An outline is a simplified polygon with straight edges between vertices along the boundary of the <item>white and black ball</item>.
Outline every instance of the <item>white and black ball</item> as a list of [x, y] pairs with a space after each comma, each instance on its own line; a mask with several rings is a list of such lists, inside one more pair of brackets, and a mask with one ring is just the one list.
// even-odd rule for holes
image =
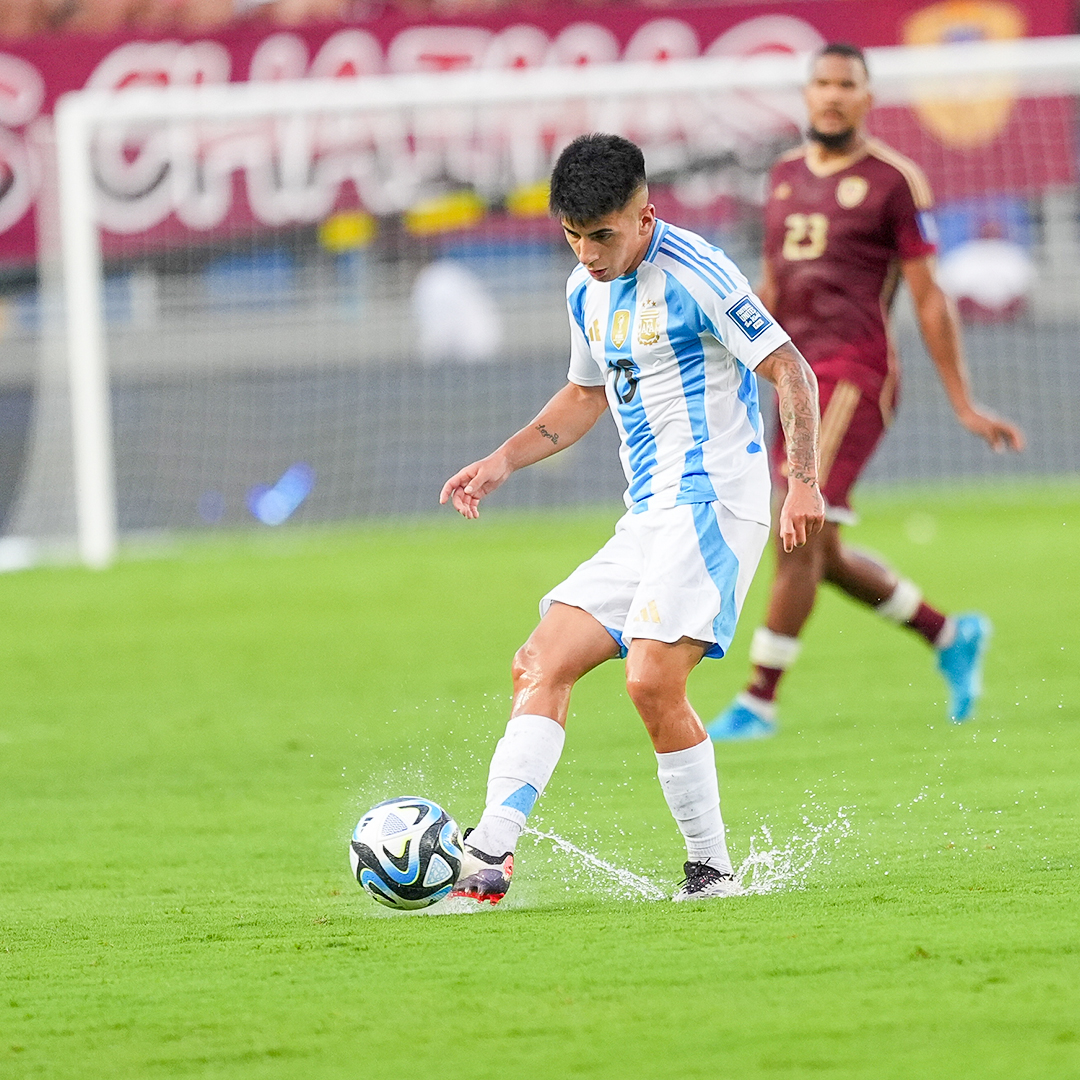
[[350, 845], [350, 863], [358, 882], [376, 901], [396, 909], [417, 909], [427, 907], [449, 894], [461, 873], [462, 841], [459, 827], [452, 817], [436, 803], [420, 797], [402, 797], [380, 803], [363, 816], [355, 828]]

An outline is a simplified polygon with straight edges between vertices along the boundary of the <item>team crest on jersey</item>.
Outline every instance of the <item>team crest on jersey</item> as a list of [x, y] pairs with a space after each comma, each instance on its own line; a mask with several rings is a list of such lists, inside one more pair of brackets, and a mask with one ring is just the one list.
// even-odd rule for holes
[[727, 314], [751, 341], [755, 340], [772, 325], [771, 320], [748, 298], [744, 298], [728, 309]]
[[862, 203], [868, 192], [868, 182], [862, 176], [851, 175], [843, 178], [838, 183], [836, 191], [836, 198], [839, 205], [844, 208], [851, 209]]
[[631, 313], [626, 309], [619, 309], [613, 314], [611, 328], [611, 341], [616, 349], [620, 349], [626, 341], [630, 329]]
[[792, 193], [792, 187], [787, 181], [783, 181], [776, 186], [773, 192], [773, 198], [780, 200], [784, 200], [790, 197]]
[[650, 346], [656, 344], [660, 339], [661, 334], [659, 312], [654, 301], [645, 300], [640, 313], [637, 340], [642, 346]]

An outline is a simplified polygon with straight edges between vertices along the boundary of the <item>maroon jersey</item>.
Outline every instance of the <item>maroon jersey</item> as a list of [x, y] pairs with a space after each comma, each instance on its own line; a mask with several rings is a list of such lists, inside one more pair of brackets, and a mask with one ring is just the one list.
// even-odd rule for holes
[[819, 376], [830, 381], [848, 380], [890, 409], [898, 369], [887, 329], [888, 313], [899, 277], [899, 261], [931, 254], [936, 250], [924, 230], [921, 215], [931, 207], [931, 191], [919, 167], [877, 140], [869, 140], [859, 155], [827, 175], [819, 176], [808, 165], [805, 146], [782, 156], [772, 170], [766, 212], [765, 256], [778, 290], [772, 312]]

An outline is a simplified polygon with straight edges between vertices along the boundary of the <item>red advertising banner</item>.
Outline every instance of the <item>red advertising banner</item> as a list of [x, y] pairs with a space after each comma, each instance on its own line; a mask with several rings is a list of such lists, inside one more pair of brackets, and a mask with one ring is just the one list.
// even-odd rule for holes
[[[213, 35], [185, 38], [54, 36], [0, 46], [0, 263], [31, 264], [35, 256], [34, 205], [42, 174], [39, 132], [59, 95], [83, 87], [113, 88], [313, 77], [364, 78], [375, 74], [682, 59], [700, 56], [751, 55], [766, 51], [806, 52], [832, 40], [850, 41], [865, 47], [991, 38], [1056, 35], [1072, 31], [1071, 0], [889, 0], [817, 0], [766, 5], [754, 3], [678, 8], [583, 7], [549, 4], [450, 21], [418, 22], [393, 12], [368, 22], [283, 29], [258, 21], [240, 22]], [[247, 204], [237, 210], [238, 188], [231, 177], [215, 198], [205, 197], [179, 214], [157, 187], [139, 181], [169, 166], [146, 148], [115, 147], [95, 164], [103, 183], [123, 192], [104, 213], [107, 252], [124, 249], [115, 238], [135, 234], [165, 242], [187, 232], [217, 233], [247, 224], [270, 226], [318, 218], [340, 202], [341, 191], [329, 190], [305, 209], [268, 197], [260, 204], [248, 175]], [[971, 142], [972, 115], [956, 126], [945, 107], [929, 105], [889, 121], [887, 134], [903, 151], [905, 142], [934, 143], [930, 173], [962, 177], [972, 170], [950, 166], [949, 155], [991, 154], [1025, 124], [1022, 101], [1015, 110], [1008, 101], [983, 111], [983, 139]], [[1062, 130], [1062, 162], [1044, 162], [1041, 182], [1072, 177], [1072, 131]], [[355, 178], [340, 163], [326, 172], [339, 187]], [[365, 200], [362, 181], [355, 181], [361, 200], [380, 213], [376, 194]], [[1008, 162], [1002, 159], [1003, 183], [1009, 183]]]

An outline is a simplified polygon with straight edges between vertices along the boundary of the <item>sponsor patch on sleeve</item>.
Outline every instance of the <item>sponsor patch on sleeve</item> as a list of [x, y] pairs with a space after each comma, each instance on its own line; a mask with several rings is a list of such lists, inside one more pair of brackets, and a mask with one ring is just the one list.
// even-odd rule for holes
[[749, 340], [753, 341], [773, 325], [772, 320], [749, 298], [743, 298], [727, 310], [727, 314], [739, 327]]

